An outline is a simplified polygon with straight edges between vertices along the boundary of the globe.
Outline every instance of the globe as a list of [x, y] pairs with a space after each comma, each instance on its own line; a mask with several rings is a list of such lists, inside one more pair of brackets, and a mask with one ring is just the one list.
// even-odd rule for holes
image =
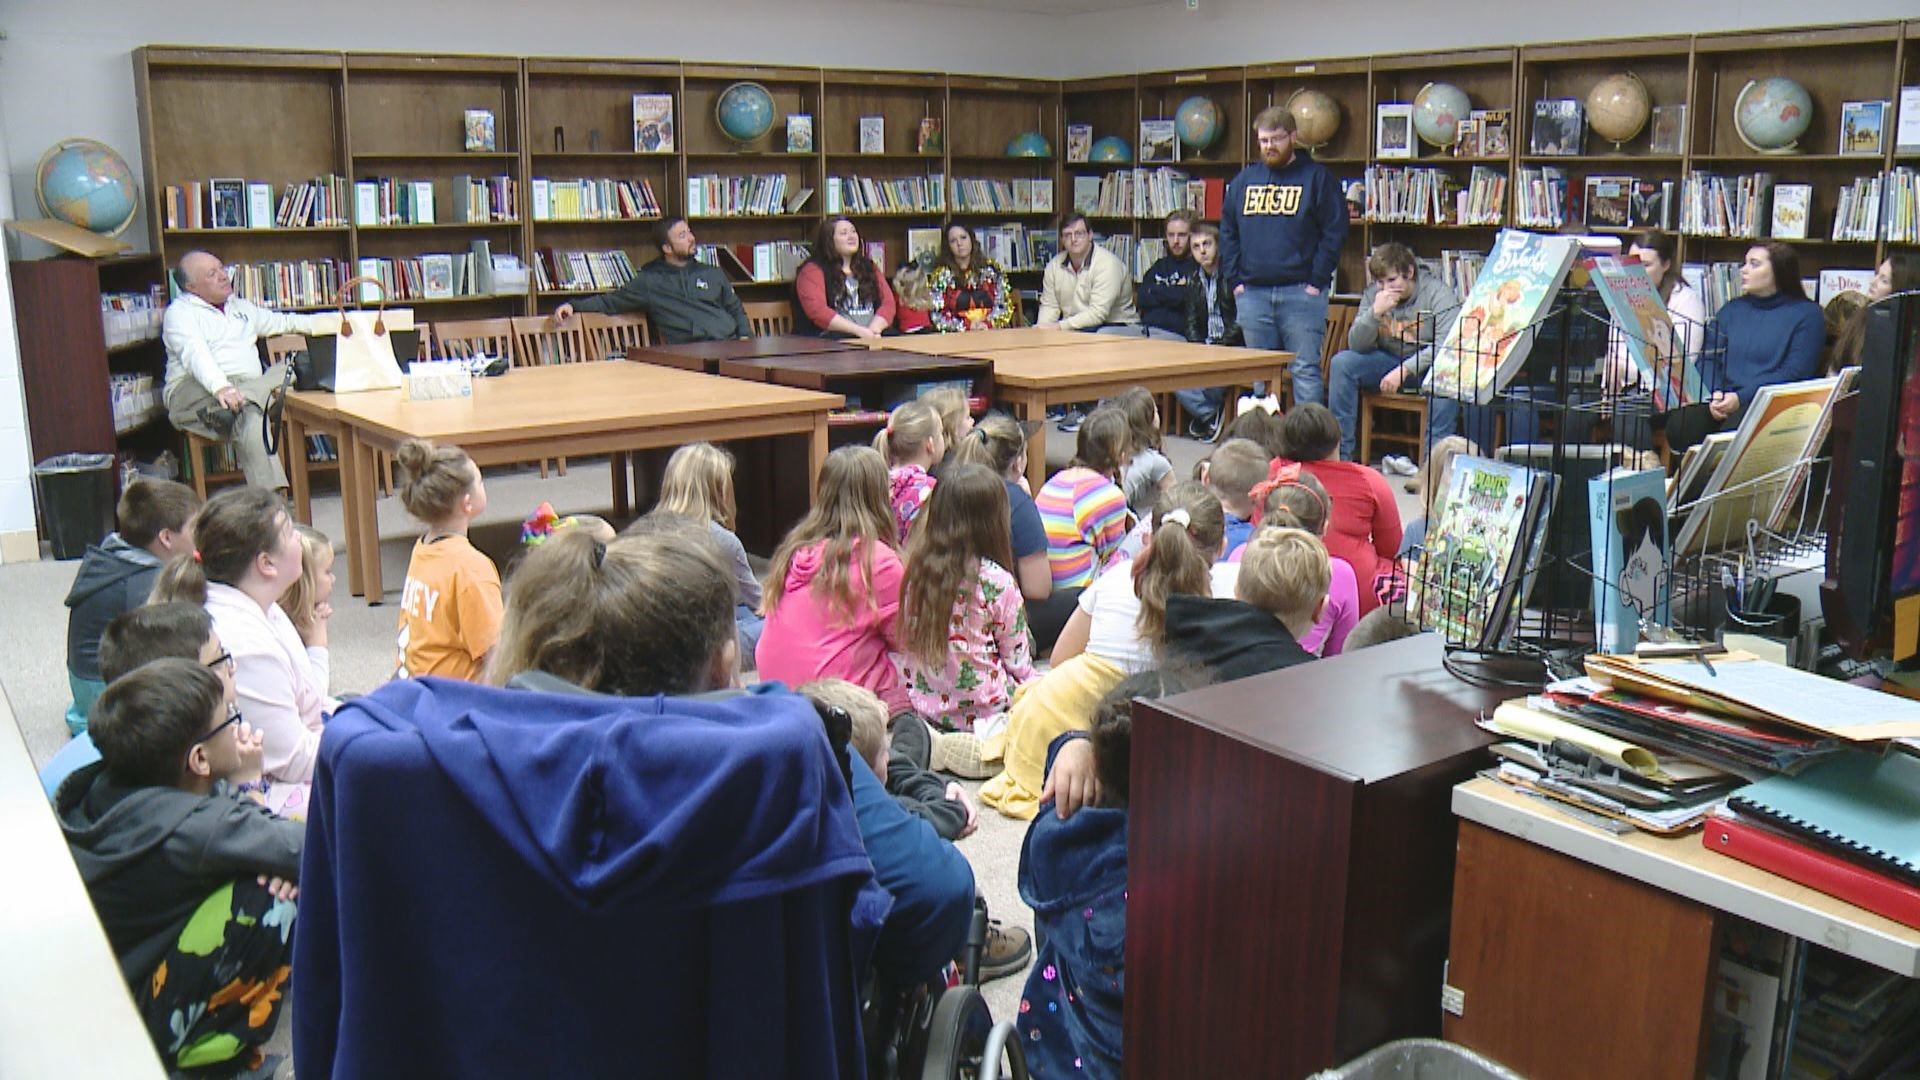
[[1467, 94], [1455, 85], [1435, 82], [1426, 84], [1415, 96], [1413, 103], [1413, 124], [1416, 134], [1430, 145], [1440, 148], [1450, 148], [1458, 139], [1458, 122], [1467, 117], [1471, 107]]
[[1339, 130], [1341, 115], [1337, 102], [1325, 93], [1311, 89], [1301, 89], [1293, 94], [1286, 103], [1286, 107], [1291, 113], [1296, 123], [1296, 138], [1300, 145], [1309, 149], [1316, 149], [1329, 143]]
[[44, 215], [90, 231], [110, 236], [121, 234], [133, 222], [138, 204], [137, 186], [128, 164], [110, 147], [91, 139], [69, 139], [56, 144], [42, 156], [36, 169], [35, 196]]
[[1089, 161], [1093, 163], [1110, 164], [1126, 164], [1133, 160], [1133, 149], [1126, 140], [1116, 136], [1105, 136], [1095, 141], [1090, 148]]
[[1608, 75], [1596, 84], [1586, 99], [1586, 112], [1590, 128], [1594, 133], [1618, 146], [1635, 138], [1644, 128], [1650, 115], [1651, 104], [1648, 90], [1637, 76], [1628, 72]]
[[1219, 139], [1222, 128], [1222, 114], [1220, 108], [1210, 99], [1200, 96], [1193, 96], [1181, 102], [1176, 108], [1174, 115], [1177, 137], [1182, 145], [1195, 152], [1203, 152]]
[[727, 138], [742, 144], [750, 143], [766, 135], [774, 125], [775, 107], [773, 97], [765, 87], [753, 82], [738, 82], [727, 87], [717, 98], [715, 110], [716, 120], [721, 131]]
[[1029, 158], [1049, 158], [1053, 155], [1050, 143], [1044, 135], [1035, 131], [1027, 131], [1017, 135], [1007, 144], [1006, 153], [1008, 157]]
[[1795, 149], [1799, 137], [1806, 133], [1810, 124], [1813, 105], [1807, 90], [1793, 79], [1783, 76], [1770, 76], [1748, 82], [1736, 98], [1733, 114], [1735, 133], [1749, 148], [1761, 153], [1787, 153]]

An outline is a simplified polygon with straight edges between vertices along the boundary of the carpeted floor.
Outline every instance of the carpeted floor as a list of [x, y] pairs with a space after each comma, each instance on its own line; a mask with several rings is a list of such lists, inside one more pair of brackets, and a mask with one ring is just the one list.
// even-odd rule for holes
[[[36, 763], [44, 762], [67, 738], [62, 716], [68, 700], [64, 663], [65, 597], [78, 563], [48, 561], [0, 566], [0, 595], [7, 596], [11, 618], [0, 619], [0, 686], [7, 693]], [[348, 595], [342, 566], [330, 632], [334, 693], [365, 693], [383, 683], [391, 673], [396, 609], [391, 602], [403, 580], [411, 543], [419, 529], [392, 497], [379, 501], [381, 548], [389, 602], [376, 607]], [[503, 566], [517, 547], [519, 520], [542, 501], [551, 502], [560, 513], [608, 513], [610, 486], [605, 461], [570, 461], [568, 476], [541, 479], [533, 469], [489, 471], [489, 511], [473, 528], [473, 541]], [[1031, 913], [1018, 897], [1016, 877], [1025, 824], [985, 811], [977, 832], [956, 845], [974, 866], [977, 884], [996, 919], [1031, 929]], [[997, 1018], [1014, 1016], [1024, 973], [989, 984], [985, 994]], [[314, 526], [331, 536], [341, 535], [341, 507], [337, 494], [323, 491], [314, 498]], [[1187, 477], [1207, 447], [1176, 437], [1165, 447], [1178, 476]], [[1072, 437], [1056, 434], [1049, 440], [1056, 469], [1071, 451]], [[1400, 493], [1402, 514], [1406, 519], [1419, 514], [1417, 498]], [[287, 1053], [287, 1026], [283, 1021], [273, 1049]]]

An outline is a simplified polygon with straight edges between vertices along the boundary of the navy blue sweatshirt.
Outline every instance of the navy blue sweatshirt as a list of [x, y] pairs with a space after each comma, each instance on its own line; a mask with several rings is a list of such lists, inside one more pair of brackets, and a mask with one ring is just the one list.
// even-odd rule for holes
[[1223, 274], [1230, 283], [1267, 286], [1309, 284], [1330, 291], [1348, 228], [1348, 210], [1340, 185], [1330, 171], [1298, 150], [1291, 161], [1280, 169], [1271, 169], [1262, 162], [1247, 166], [1230, 182], [1226, 191], [1220, 239]]
[[1136, 305], [1142, 323], [1185, 337], [1187, 328], [1187, 286], [1198, 273], [1198, 264], [1190, 255], [1178, 258], [1168, 254], [1156, 260], [1136, 287]]
[[[1768, 297], [1738, 296], [1721, 307], [1707, 336], [1707, 354], [1701, 362], [1704, 385], [1709, 389], [1737, 392], [1742, 407], [1750, 406], [1761, 387], [1813, 378], [1817, 374], [1826, 336], [1821, 308], [1814, 301], [1777, 292]], [[1713, 345], [1725, 341], [1724, 357], [1714, 355]]]

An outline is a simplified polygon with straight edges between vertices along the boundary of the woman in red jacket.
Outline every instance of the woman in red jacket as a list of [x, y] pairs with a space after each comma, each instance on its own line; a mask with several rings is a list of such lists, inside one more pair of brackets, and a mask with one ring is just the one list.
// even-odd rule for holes
[[804, 314], [821, 336], [843, 338], [876, 338], [892, 327], [897, 305], [889, 285], [872, 260], [864, 253], [857, 229], [847, 217], [831, 217], [821, 225], [809, 259], [799, 269], [795, 284], [798, 302]]

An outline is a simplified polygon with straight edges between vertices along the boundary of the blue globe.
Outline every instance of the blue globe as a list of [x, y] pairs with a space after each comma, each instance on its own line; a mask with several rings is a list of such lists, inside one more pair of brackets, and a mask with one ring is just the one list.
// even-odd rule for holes
[[1217, 104], [1204, 96], [1194, 96], [1183, 101], [1176, 107], [1174, 116], [1178, 138], [1182, 145], [1195, 152], [1202, 152], [1209, 148], [1220, 136], [1222, 128], [1222, 113]]
[[1735, 134], [1755, 152], [1780, 153], [1794, 149], [1799, 138], [1807, 132], [1812, 116], [1813, 104], [1807, 90], [1793, 79], [1783, 76], [1772, 76], [1748, 82], [1738, 94], [1734, 107]]
[[1017, 135], [1007, 144], [1006, 155], [1010, 157], [1027, 158], [1049, 158], [1053, 155], [1050, 143], [1044, 135], [1035, 131], [1027, 131]]
[[49, 217], [104, 235], [118, 235], [132, 223], [137, 209], [138, 196], [134, 177], [127, 163], [111, 148], [92, 139], [72, 139], [56, 144], [43, 155], [36, 169], [35, 194], [41, 211]]
[[1124, 164], [1133, 161], [1133, 151], [1131, 145], [1124, 139], [1118, 136], [1105, 136], [1093, 142], [1089, 154], [1089, 161], [1093, 163], [1108, 164]]
[[1451, 148], [1459, 139], [1458, 123], [1469, 116], [1471, 105], [1468, 95], [1456, 85], [1434, 81], [1425, 85], [1415, 96], [1413, 104], [1413, 126], [1420, 139], [1437, 148]]
[[765, 87], [753, 82], [741, 82], [730, 85], [722, 92], [716, 102], [716, 121], [721, 131], [727, 138], [742, 144], [750, 143], [766, 135], [774, 125], [775, 107], [773, 97]]

